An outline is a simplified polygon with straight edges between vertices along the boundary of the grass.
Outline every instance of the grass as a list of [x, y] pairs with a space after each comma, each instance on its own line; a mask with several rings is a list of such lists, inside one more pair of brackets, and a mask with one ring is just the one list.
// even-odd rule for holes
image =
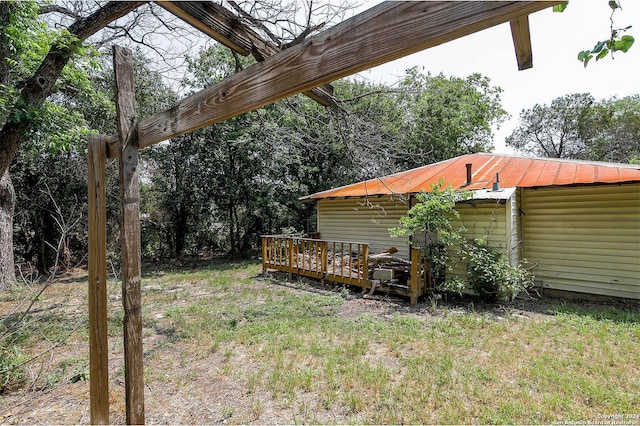
[[[219, 401], [216, 407], [205, 406], [210, 414], [206, 422], [251, 423], [332, 423], [383, 424], [416, 423], [546, 424], [559, 421], [595, 421], [608, 414], [636, 414], [640, 412], [640, 312], [610, 305], [585, 305], [545, 301], [525, 307], [468, 308], [446, 303], [437, 306], [428, 301], [411, 310], [407, 303], [377, 302], [372, 310], [365, 300], [340, 291], [325, 291], [314, 285], [259, 279], [260, 265], [249, 263], [219, 263], [186, 270], [153, 270], [143, 279], [143, 311], [145, 342], [145, 379], [149, 388], [147, 410], [168, 411], [163, 391], [187, 401]], [[62, 372], [82, 372], [83, 355], [75, 353], [57, 363]], [[122, 316], [115, 308], [108, 329], [113, 338], [118, 338]], [[185, 409], [178, 404], [170, 410]]]

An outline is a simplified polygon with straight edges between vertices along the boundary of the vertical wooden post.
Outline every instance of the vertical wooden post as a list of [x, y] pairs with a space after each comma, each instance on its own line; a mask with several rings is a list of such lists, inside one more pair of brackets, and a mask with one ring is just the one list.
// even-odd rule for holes
[[420, 274], [420, 267], [421, 249], [411, 248], [410, 251], [411, 268], [410, 277], [410, 304], [414, 306], [417, 302], [419, 296]]
[[126, 418], [127, 424], [144, 424], [144, 389], [141, 300], [141, 267], [139, 193], [138, 146], [137, 127], [135, 123], [135, 98], [133, 68], [133, 56], [131, 51], [115, 45], [113, 52], [116, 81], [116, 104], [118, 115], [118, 128], [122, 146], [120, 158], [121, 212], [122, 286], [124, 317], [124, 335]]
[[[294, 242], [293, 238], [289, 238], [287, 239], [288, 243], [288, 260], [287, 264], [288, 272], [288, 280], [293, 282], [294, 255]], [[296, 255], [296, 260], [295, 262], [297, 268], [299, 259]]]
[[320, 246], [321, 252], [321, 283], [324, 287], [326, 283], [326, 278], [328, 271], [328, 255], [329, 245], [328, 241], [322, 241]]
[[106, 257], [106, 142], [105, 136], [90, 135], [88, 148], [88, 267], [89, 283], [88, 287], [89, 313], [90, 379], [90, 424], [109, 424], [108, 363], [107, 318], [107, 280]]
[[267, 260], [268, 262], [267, 255], [267, 247], [268, 237], [263, 236], [261, 237], [262, 255], [262, 268], [263, 274], [265, 274], [267, 269], [266, 264]]
[[363, 280], [368, 283], [369, 275], [369, 271], [368, 267], [369, 261], [369, 249], [368, 244], [363, 244], [363, 269], [362, 267]]

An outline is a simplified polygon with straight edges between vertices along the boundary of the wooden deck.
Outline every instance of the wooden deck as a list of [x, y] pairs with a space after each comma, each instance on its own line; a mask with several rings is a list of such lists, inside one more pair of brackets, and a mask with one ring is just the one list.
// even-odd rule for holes
[[[411, 259], [402, 261], [401, 268], [389, 266], [388, 257], [378, 255], [370, 255], [368, 243], [333, 241], [277, 235], [262, 236], [262, 261], [263, 271], [275, 270], [289, 273], [291, 279], [295, 274], [320, 280], [323, 284], [327, 281], [361, 287], [365, 291], [383, 291], [408, 297], [413, 305], [419, 297], [433, 290], [433, 286], [428, 262], [421, 254], [421, 249], [411, 248]], [[394, 272], [399, 272], [400, 279], [388, 279], [375, 277], [376, 273], [387, 271], [391, 277]]]

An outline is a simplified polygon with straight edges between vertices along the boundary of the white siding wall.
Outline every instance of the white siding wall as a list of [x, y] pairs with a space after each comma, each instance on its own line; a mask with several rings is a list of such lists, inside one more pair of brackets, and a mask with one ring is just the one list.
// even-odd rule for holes
[[369, 243], [369, 250], [371, 254], [381, 251], [393, 246], [401, 250], [397, 255], [404, 258], [409, 259], [409, 248], [406, 238], [390, 238], [388, 229], [398, 226], [400, 217], [406, 214], [409, 206], [406, 198], [396, 196], [392, 197], [378, 197], [339, 199], [323, 199], [318, 202], [318, 229], [322, 239], [327, 240], [360, 242]]
[[521, 208], [524, 214], [521, 218], [523, 236], [522, 241], [524, 258], [538, 265], [533, 272], [546, 288], [630, 298], [640, 299], [640, 184], [627, 184], [564, 188], [522, 189], [521, 194]]

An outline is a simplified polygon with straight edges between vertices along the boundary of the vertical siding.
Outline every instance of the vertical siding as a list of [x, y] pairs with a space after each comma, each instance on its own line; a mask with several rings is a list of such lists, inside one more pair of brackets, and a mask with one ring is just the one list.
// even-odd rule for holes
[[398, 256], [409, 259], [409, 247], [405, 238], [390, 238], [388, 229], [398, 226], [400, 217], [408, 211], [408, 201], [405, 197], [395, 196], [337, 199], [323, 199], [318, 202], [318, 228], [322, 239], [329, 240], [361, 242], [369, 243], [369, 252], [373, 254], [393, 246], [399, 249]]
[[[486, 239], [491, 247], [497, 248], [506, 253], [508, 249], [508, 244], [506, 236], [508, 221], [507, 209], [505, 204], [487, 202], [474, 205], [470, 203], [466, 203], [458, 204], [456, 208], [460, 215], [460, 220], [456, 222], [456, 226], [463, 225], [466, 229], [462, 236], [467, 239]], [[457, 263], [450, 275], [464, 280], [466, 273], [465, 264]], [[455, 248], [449, 251], [450, 256], [455, 256]]]
[[521, 194], [521, 218], [523, 237], [523, 257], [537, 265], [534, 270], [537, 279], [541, 280], [543, 287], [562, 290], [629, 298], [640, 299], [640, 184], [626, 184], [560, 188], [522, 189]]

